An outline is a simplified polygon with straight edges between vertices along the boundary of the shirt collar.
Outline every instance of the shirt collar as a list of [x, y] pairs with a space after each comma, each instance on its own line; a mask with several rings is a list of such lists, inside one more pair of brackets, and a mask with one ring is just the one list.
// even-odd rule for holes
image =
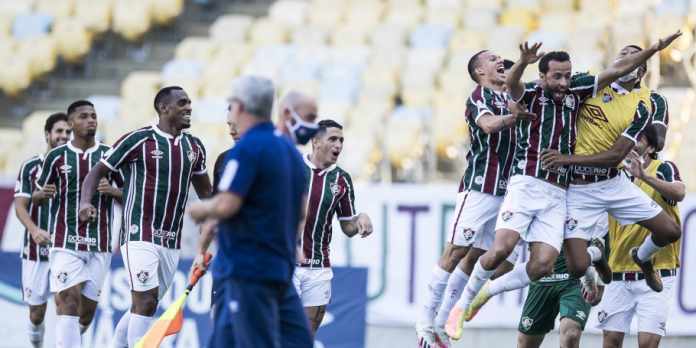
[[[317, 170], [320, 168], [317, 168], [311, 160], [309, 154], [303, 156], [305, 162], [308, 167], [313, 170]], [[332, 165], [320, 171], [320, 172], [317, 174], [321, 176], [337, 167], [337, 163]]]
[[166, 132], [159, 128], [158, 124], [153, 124], [152, 127], [155, 132], [159, 135], [164, 137], [168, 139], [175, 139], [177, 142], [183, 134], [183, 132], [179, 132], [181, 133], [177, 136], [175, 138], [173, 135]]
[[71, 150], [79, 154], [83, 154], [84, 153], [85, 155], [91, 153], [95, 151], [99, 148], [100, 144], [100, 143], [95, 141], [95, 145], [83, 151], [82, 149], [76, 147], [72, 144], [72, 140], [67, 142], [67, 147]]
[[[614, 82], [610, 85], [612, 89], [621, 95], [625, 95], [630, 93], [631, 91], [626, 90], [625, 88], [621, 86], [618, 82]], [[633, 90], [637, 90], [641, 87], [638, 86], [634, 88], [633, 89]]]

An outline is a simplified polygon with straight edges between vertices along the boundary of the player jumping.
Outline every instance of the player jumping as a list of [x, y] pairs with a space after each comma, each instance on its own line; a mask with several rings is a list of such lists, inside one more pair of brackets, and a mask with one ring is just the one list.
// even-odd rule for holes
[[191, 183], [199, 197], [208, 197], [211, 191], [210, 179], [207, 174], [205, 149], [199, 139], [183, 131], [191, 126], [191, 100], [181, 87], [172, 86], [161, 89], [155, 97], [154, 106], [159, 118], [158, 124], [139, 129], [124, 135], [90, 172], [84, 182], [80, 208], [80, 219], [86, 221], [94, 216], [95, 208], [91, 201], [100, 179], [111, 172], [122, 171], [125, 180], [123, 224], [121, 239], [121, 254], [130, 278], [132, 305], [119, 321], [115, 330], [113, 343], [115, 347], [132, 347], [146, 333], [154, 319], [158, 303], [172, 283], [178, 265], [184, 212]]
[[[48, 196], [39, 198], [44, 203], [38, 204], [32, 203], [32, 195], [36, 189], [35, 182], [40, 171], [44, 158], [44, 154], [37, 154], [24, 162], [20, 168], [14, 191], [16, 215], [25, 228], [22, 253], [22, 266], [21, 271], [24, 302], [29, 306], [29, 340], [34, 348], [42, 347], [45, 328], [44, 320], [49, 292], [49, 264], [48, 259], [51, 240], [49, 221], [52, 200], [49, 200], [55, 192], [55, 186], [46, 184], [44, 193]], [[66, 113], [56, 113], [49, 116], [46, 120], [44, 128], [44, 134], [47, 145], [47, 152], [66, 143], [70, 137], [71, 131]]]

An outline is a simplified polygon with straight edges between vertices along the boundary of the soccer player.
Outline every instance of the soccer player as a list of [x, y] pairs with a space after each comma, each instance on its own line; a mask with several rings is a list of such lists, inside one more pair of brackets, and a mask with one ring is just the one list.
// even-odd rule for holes
[[308, 143], [318, 131], [318, 126], [316, 122], [317, 116], [317, 107], [315, 99], [299, 92], [291, 91], [281, 100], [279, 107], [279, 116], [276, 125], [277, 131], [288, 137], [295, 143], [299, 145], [304, 145]]
[[[595, 96], [587, 100], [581, 109], [578, 121], [578, 135], [575, 154], [561, 154], [556, 151], [549, 151], [542, 154], [542, 165], [548, 167], [573, 165], [573, 178], [567, 192], [567, 218], [565, 241], [571, 273], [582, 273], [589, 264], [590, 256], [580, 247], [593, 237], [594, 227], [599, 220], [607, 220], [607, 212], [622, 225], [638, 223], [653, 232], [637, 249], [629, 252], [646, 275], [646, 282], [654, 291], [662, 291], [659, 274], [654, 272], [650, 259], [657, 250], [679, 239], [681, 234], [681, 228], [665, 211], [621, 174], [620, 167], [622, 161], [635, 145], [639, 134], [651, 121], [651, 91], [646, 87], [638, 87], [645, 72], [645, 63], [610, 85], [599, 89]], [[654, 46], [645, 51], [632, 45], [623, 48], [617, 58], [617, 62], [629, 57], [656, 52], [659, 47]], [[611, 280], [611, 271], [604, 267], [596, 267], [606, 284]], [[656, 108], [655, 113], [662, 112], [665, 108]], [[668, 41], [679, 35], [673, 35]]]
[[71, 103], [67, 111], [69, 124], [72, 129], [73, 139], [65, 144], [52, 149], [46, 156], [36, 183], [38, 189], [44, 191], [41, 195], [45, 197], [50, 185], [55, 185], [55, 195], [52, 201], [50, 216], [51, 222], [52, 245], [49, 256], [50, 272], [50, 287], [55, 296], [58, 318], [56, 328], [56, 347], [81, 347], [81, 333], [86, 330], [93, 318], [99, 299], [104, 277], [109, 269], [111, 258], [111, 230], [113, 201], [121, 199], [121, 191], [112, 184], [121, 182], [118, 173], [99, 183], [99, 193], [89, 201], [95, 206], [94, 219], [87, 223], [78, 222], [78, 209], [82, 184], [89, 170], [95, 166], [109, 147], [96, 141], [95, 136], [97, 129], [97, 115], [92, 103], [84, 99]]
[[[679, 36], [678, 32], [654, 44], [651, 48], [617, 61], [613, 65], [596, 76], [585, 74], [571, 76], [572, 69], [569, 54], [558, 50], [545, 55], [537, 53], [542, 44], [536, 44], [531, 47], [526, 43], [520, 45], [521, 55], [507, 76], [506, 83], [512, 98], [525, 104], [538, 117], [531, 121], [521, 121], [517, 123], [517, 143], [511, 175], [497, 221], [494, 246], [479, 259], [460, 299], [448, 319], [447, 332], [452, 337], [461, 337], [463, 321], [470, 320], [491, 297], [499, 293], [523, 287], [531, 282], [551, 273], [563, 241], [562, 233], [566, 218], [566, 189], [570, 174], [567, 167], [545, 167], [541, 165], [540, 152], [547, 149], [556, 150], [563, 155], [572, 153], [575, 141], [577, 114], [583, 102], [621, 76], [625, 75], [642, 64], [651, 56], [668, 45]], [[483, 284], [492, 276], [494, 271], [513, 250], [520, 238], [529, 243], [530, 257], [528, 262], [516, 264], [512, 271], [489, 283]], [[526, 66], [539, 61], [540, 80], [524, 85], [519, 81]], [[580, 240], [584, 243], [575, 243], [572, 256], [569, 251], [566, 256], [569, 260], [575, 255], [590, 257], [586, 241]], [[602, 256], [601, 250], [595, 247], [592, 261], [598, 261]]]
[[[471, 135], [471, 144], [467, 157], [468, 165], [460, 184], [450, 240], [447, 243], [438, 264], [434, 267], [424, 305], [416, 326], [418, 345], [425, 348], [450, 345], [444, 327], [450, 310], [459, 296], [471, 273], [471, 267], [479, 256], [492, 245], [495, 219], [506, 187], [515, 147], [515, 136], [513, 126], [517, 120], [534, 117], [533, 114], [508, 109], [509, 95], [503, 91], [506, 67], [503, 59], [492, 51], [483, 50], [471, 57], [468, 66], [470, 77], [477, 85], [468, 100], [465, 114]], [[513, 253], [501, 272], [511, 269], [517, 255]]]
[[308, 196], [307, 217], [300, 242], [303, 258], [295, 270], [293, 282], [305, 308], [306, 314], [310, 321], [312, 334], [315, 334], [323, 319], [326, 307], [331, 298], [331, 281], [333, 274], [329, 257], [329, 245], [331, 241], [333, 216], [337, 215], [343, 233], [350, 237], [360, 235], [363, 239], [373, 232], [371, 220], [367, 214], [355, 212], [355, 192], [350, 175], [336, 164], [343, 147], [344, 140], [342, 126], [333, 120], [323, 120], [318, 123], [319, 128], [312, 140], [312, 154], [304, 157], [304, 162], [307, 167]]
[[[24, 162], [20, 168], [15, 188], [14, 196], [16, 215], [25, 228], [21, 257], [23, 265], [21, 269], [24, 301], [29, 307], [29, 340], [33, 347], [42, 347], [45, 328], [44, 320], [49, 292], [49, 264], [48, 259], [51, 240], [49, 221], [52, 200], [50, 199], [55, 191], [55, 185], [45, 185], [47, 196], [42, 204], [33, 204], [31, 199], [36, 187], [35, 183], [43, 162], [44, 154], [37, 154]], [[56, 147], [64, 144], [69, 140], [71, 131], [66, 113], [56, 113], [49, 116], [46, 120], [44, 128], [44, 134], [47, 145], [47, 152]]]
[[155, 96], [154, 107], [159, 119], [157, 124], [141, 128], [124, 135], [90, 172], [84, 182], [80, 208], [80, 220], [86, 221], [94, 217], [95, 209], [91, 202], [99, 180], [111, 172], [122, 171], [124, 178], [124, 208], [121, 241], [121, 253], [125, 267], [129, 274], [132, 303], [131, 310], [125, 313], [116, 327], [113, 343], [115, 347], [134, 346], [150, 327], [159, 302], [172, 283], [178, 263], [184, 212], [191, 183], [199, 197], [209, 197], [211, 190], [210, 180], [207, 174], [205, 148], [199, 139], [184, 131], [191, 125], [191, 101], [182, 87], [170, 86], [161, 89]]
[[231, 111], [239, 128], [241, 139], [229, 153], [219, 187], [219, 193], [211, 199], [192, 204], [188, 210], [192, 218], [199, 222], [211, 218], [220, 220], [220, 230], [217, 235], [219, 248], [212, 267], [214, 281], [221, 288], [213, 308], [214, 328], [209, 347], [267, 348], [286, 347], [312, 347], [312, 340], [301, 302], [292, 283], [292, 276], [295, 268], [298, 231], [303, 226], [306, 204], [306, 168], [294, 144], [284, 137], [278, 136], [271, 122], [274, 88], [271, 81], [262, 77], [246, 76], [235, 81], [231, 98]]
[[590, 292], [584, 291], [581, 280], [568, 274], [566, 260], [562, 251], [554, 265], [554, 269], [551, 275], [544, 277], [530, 284], [528, 293], [523, 307], [518, 329], [518, 348], [539, 348], [547, 333], [554, 329], [555, 319], [560, 313], [560, 347], [569, 348], [578, 348], [581, 335], [590, 314], [591, 306], [598, 304], [602, 296], [601, 290], [590, 289]]
[[[642, 348], [658, 347], [661, 337], [665, 335], [669, 304], [673, 295], [680, 258], [680, 242], [676, 241], [659, 250], [653, 257], [654, 266], [662, 278], [664, 291], [654, 293], [645, 281], [646, 277], [641, 268], [632, 261], [629, 251], [641, 244], [651, 231], [637, 224], [620, 226], [618, 220], [610, 219], [609, 239], [610, 251], [609, 262], [613, 272], [613, 281], [605, 287], [605, 297], [601, 304], [598, 316], [599, 326], [604, 332], [604, 348], [622, 347], [624, 335], [629, 332], [633, 316], [638, 318], [638, 345]], [[660, 126], [653, 124], [646, 127], [638, 138], [635, 148], [628, 156], [626, 169], [633, 176], [635, 185], [658, 204], [669, 216], [680, 224], [680, 216], [677, 203], [683, 201], [685, 194], [685, 186], [681, 181], [678, 168], [673, 162], [657, 160], [657, 150], [660, 140]]]

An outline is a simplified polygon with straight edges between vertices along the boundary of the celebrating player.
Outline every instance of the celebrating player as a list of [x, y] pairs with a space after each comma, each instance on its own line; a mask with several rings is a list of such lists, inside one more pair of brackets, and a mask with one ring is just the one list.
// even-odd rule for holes
[[49, 257], [50, 269], [50, 287], [55, 296], [58, 318], [56, 328], [56, 347], [81, 347], [81, 334], [86, 330], [93, 318], [99, 299], [104, 278], [109, 269], [111, 258], [111, 230], [113, 199], [121, 199], [121, 191], [111, 184], [120, 182], [120, 176], [116, 174], [99, 182], [99, 192], [94, 198], [90, 197], [90, 202], [95, 208], [93, 220], [85, 223], [78, 221], [78, 209], [82, 184], [89, 170], [95, 166], [110, 147], [95, 141], [97, 126], [97, 115], [92, 102], [80, 100], [71, 104], [68, 108], [68, 121], [73, 133], [73, 140], [55, 148], [46, 155], [40, 174], [36, 182], [37, 188], [42, 191], [39, 198], [47, 198], [51, 191], [55, 191], [51, 209], [51, 222], [52, 246]]
[[121, 241], [121, 251], [125, 267], [129, 272], [132, 301], [131, 310], [126, 312], [119, 321], [114, 334], [114, 347], [133, 346], [149, 329], [159, 301], [171, 285], [178, 265], [184, 211], [191, 183], [199, 197], [209, 197], [211, 187], [206, 168], [206, 153], [201, 141], [183, 130], [190, 127], [191, 117], [191, 101], [182, 87], [170, 86], [160, 90], [155, 97], [154, 106], [159, 118], [158, 124], [139, 129], [124, 135], [90, 172], [84, 182], [80, 208], [80, 219], [85, 222], [94, 216], [96, 210], [91, 202], [100, 179], [112, 171], [122, 171], [124, 176], [124, 208]]
[[211, 199], [192, 204], [189, 208], [190, 217], [199, 222], [208, 219], [220, 219], [219, 246], [212, 268], [214, 280], [220, 289], [214, 305], [214, 328], [209, 347], [267, 348], [284, 346], [293, 347], [312, 347], [312, 341], [300, 300], [292, 284], [292, 275], [295, 268], [298, 231], [304, 218], [306, 195], [306, 175], [301, 156], [289, 140], [277, 135], [271, 122], [274, 88], [271, 81], [262, 77], [246, 76], [235, 81], [230, 101], [232, 114], [239, 127], [241, 140], [229, 153], [219, 187], [220, 192]]
[[[467, 157], [468, 165], [460, 185], [450, 239], [446, 245], [438, 264], [434, 267], [425, 303], [416, 328], [419, 347], [449, 346], [449, 341], [444, 328], [450, 310], [459, 296], [471, 273], [471, 267], [479, 256], [492, 245], [495, 219], [504, 194], [514, 153], [515, 136], [513, 127], [517, 119], [527, 119], [535, 115], [525, 112], [520, 112], [518, 108], [508, 109], [509, 96], [503, 92], [506, 68], [503, 59], [491, 51], [486, 50], [476, 53], [470, 60], [468, 66], [470, 76], [477, 85], [467, 102], [466, 115], [471, 135], [471, 145]], [[501, 273], [511, 269], [516, 256], [513, 252], [503, 268]]]
[[[596, 234], [592, 231], [599, 220], [607, 220], [607, 212], [623, 225], [637, 223], [653, 232], [636, 250], [630, 251], [636, 263], [640, 265], [646, 276], [646, 282], [654, 291], [662, 291], [659, 274], [654, 273], [650, 258], [659, 249], [679, 239], [682, 231], [672, 218], [624, 176], [620, 174], [619, 165], [637, 142], [638, 135], [651, 121], [651, 92], [647, 87], [637, 88], [645, 71], [645, 63], [640, 66], [610, 85], [599, 89], [595, 96], [587, 100], [581, 109], [578, 124], [578, 136], [575, 154], [564, 154], [551, 150], [542, 154], [542, 165], [548, 167], [573, 165], [573, 180], [567, 192], [567, 219], [565, 240], [571, 273], [582, 273], [589, 264], [590, 257], [581, 247]], [[680, 34], [676, 33], [645, 51], [635, 46], [627, 46], [621, 50], [616, 62], [643, 54], [649, 55], [665, 47]], [[605, 283], [611, 281], [611, 271], [597, 267]], [[599, 256], [592, 255], [593, 262]]]
[[[55, 192], [55, 185], [45, 185], [45, 193], [48, 197], [38, 199], [44, 203], [36, 204], [31, 202], [32, 194], [36, 189], [35, 183], [43, 162], [44, 154], [37, 154], [24, 162], [20, 168], [14, 192], [16, 215], [25, 228], [21, 257], [23, 262], [21, 269], [24, 301], [29, 307], [29, 340], [33, 347], [42, 347], [45, 327], [44, 320], [49, 292], [49, 266], [48, 259], [51, 240], [49, 224], [50, 211], [52, 202], [51, 198]], [[49, 116], [46, 120], [44, 128], [45, 139], [48, 146], [47, 152], [66, 143], [69, 139], [71, 130], [68, 124], [68, 116], [64, 113], [56, 113]]]
[[[538, 116], [533, 121], [522, 121], [517, 124], [517, 144], [512, 173], [496, 224], [495, 246], [481, 257], [475, 267], [462, 297], [448, 319], [447, 333], [457, 337], [461, 335], [463, 321], [471, 319], [490, 297], [502, 292], [520, 288], [551, 273], [563, 241], [562, 229], [566, 219], [566, 189], [570, 174], [567, 167], [543, 167], [539, 153], [545, 149], [556, 150], [563, 155], [572, 153], [575, 141], [577, 113], [583, 102], [621, 76], [625, 75], [642, 64], [651, 56], [668, 45], [679, 36], [677, 32], [648, 49], [615, 62], [612, 66], [595, 77], [591, 75], [571, 75], [571, 64], [569, 55], [565, 52], [551, 52], [545, 55], [537, 53], [542, 44], [536, 44], [531, 47], [526, 43], [520, 45], [521, 55], [507, 76], [506, 83], [513, 98], [528, 105], [529, 109]], [[530, 258], [528, 262], [518, 263], [512, 271], [482, 287], [501, 263], [512, 251], [520, 238], [530, 243]], [[519, 81], [525, 67], [539, 60], [540, 81], [524, 85]], [[570, 265], [574, 257], [587, 259], [586, 269], [590, 259], [586, 241], [566, 246], [574, 249], [566, 254]], [[591, 261], [598, 261], [602, 256], [601, 250], [595, 248], [600, 252], [592, 255]], [[477, 294], [473, 300], [469, 294]]]
[[342, 150], [344, 138], [341, 125], [332, 120], [323, 120], [318, 123], [318, 130], [312, 141], [312, 154], [303, 158], [307, 168], [308, 194], [307, 217], [300, 242], [303, 258], [296, 269], [293, 278], [294, 285], [304, 305], [306, 314], [310, 321], [312, 333], [315, 334], [324, 317], [326, 306], [331, 298], [331, 281], [333, 274], [329, 258], [329, 245], [331, 241], [333, 215], [337, 215], [342, 230], [347, 236], [352, 237], [358, 234], [363, 238], [369, 236], [373, 229], [369, 216], [363, 213], [356, 213], [354, 204], [355, 194], [350, 175], [335, 164]]
[[[650, 230], [637, 224], [621, 226], [616, 219], [610, 219], [609, 239], [610, 251], [609, 262], [613, 272], [613, 282], [606, 287], [605, 296], [598, 314], [599, 326], [604, 332], [604, 348], [622, 347], [624, 335], [629, 332], [633, 316], [638, 316], [638, 343], [640, 347], [658, 347], [661, 337], [665, 335], [669, 304], [673, 294], [680, 257], [680, 245], [679, 241], [670, 244], [659, 250], [653, 257], [654, 266], [661, 276], [664, 288], [663, 292], [654, 292], [644, 280], [646, 276], [630, 256], [629, 251], [641, 244], [646, 237], [650, 235]], [[659, 146], [661, 126], [653, 124], [646, 127], [639, 136], [635, 151], [631, 152], [627, 158], [628, 164], [626, 168], [634, 179], [634, 184], [656, 203], [673, 219], [680, 225], [680, 216], [677, 203], [683, 200], [685, 195], [685, 186], [681, 181], [677, 167], [673, 162], [657, 160], [657, 150]]]

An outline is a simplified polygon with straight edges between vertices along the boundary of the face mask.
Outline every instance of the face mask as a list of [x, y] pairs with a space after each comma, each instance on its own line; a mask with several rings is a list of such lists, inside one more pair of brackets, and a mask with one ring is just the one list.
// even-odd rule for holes
[[286, 121], [286, 125], [290, 132], [292, 138], [297, 144], [304, 145], [308, 143], [316, 134], [318, 130], [318, 125], [315, 123], [306, 122], [296, 113], [294, 109], [289, 109], [291, 113], [292, 117], [295, 122], [293, 125], [291, 121]]
[[634, 69], [634, 70], [627, 74], [618, 78], [618, 81], [626, 83], [627, 82], [633, 81], [633, 80], [638, 78], [638, 69]]

